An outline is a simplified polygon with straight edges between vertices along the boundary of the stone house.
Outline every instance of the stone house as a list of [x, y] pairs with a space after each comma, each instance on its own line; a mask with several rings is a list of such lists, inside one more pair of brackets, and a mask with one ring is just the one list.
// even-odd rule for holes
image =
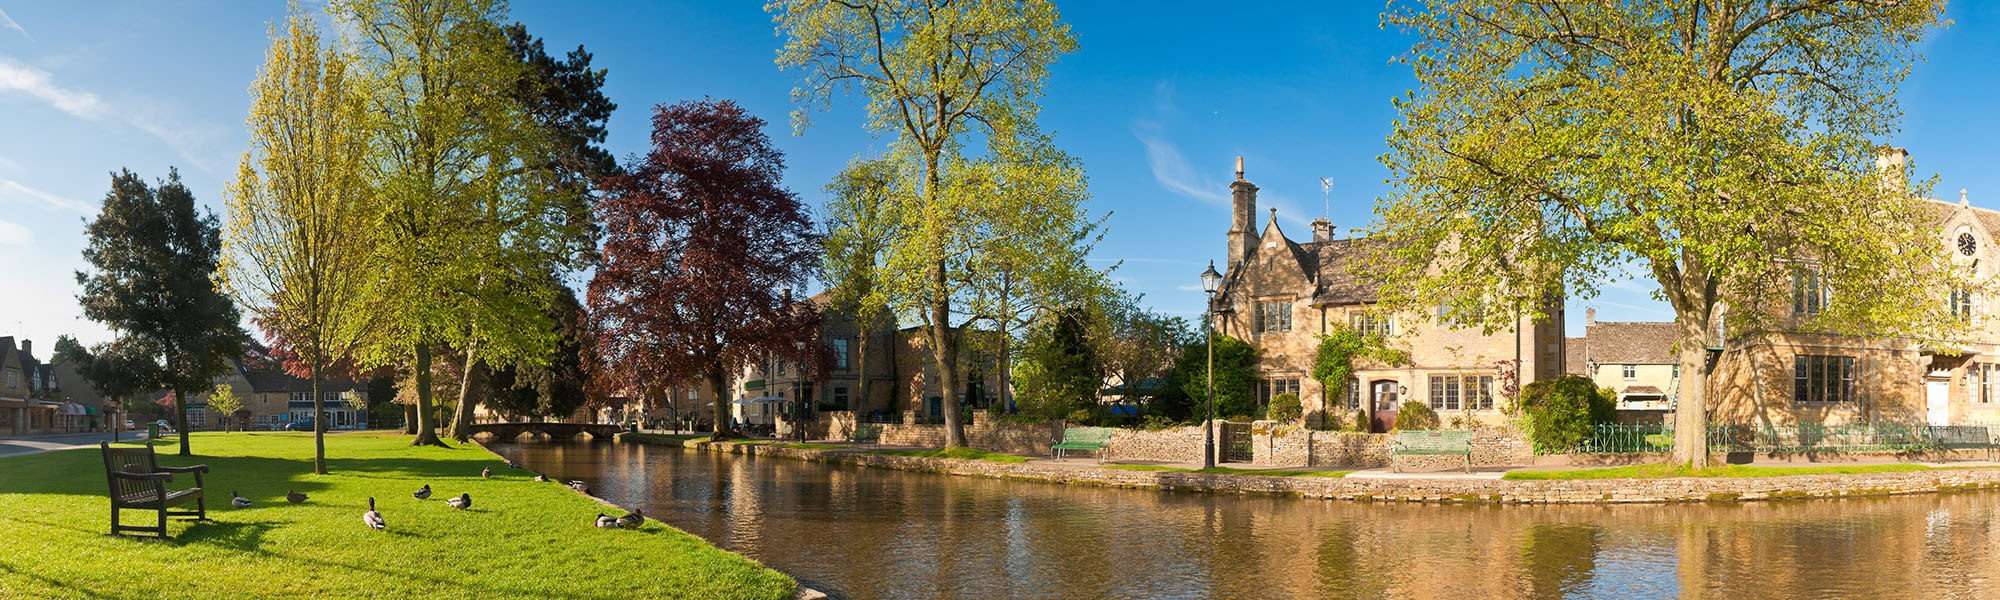
[[1662, 422], [1672, 409], [1679, 390], [1680, 370], [1673, 350], [1677, 337], [1675, 324], [1670, 322], [1598, 322], [1593, 308], [1586, 310], [1584, 338], [1569, 338], [1568, 349], [1580, 362], [1574, 373], [1592, 379], [1598, 387], [1611, 390], [1615, 397], [1621, 421], [1652, 424]]
[[[1403, 401], [1426, 401], [1448, 427], [1499, 423], [1504, 419], [1496, 385], [1510, 367], [1517, 368], [1521, 384], [1560, 376], [1564, 354], [1563, 320], [1560, 309], [1549, 319], [1537, 321], [1524, 317], [1509, 327], [1491, 333], [1436, 325], [1435, 316], [1418, 311], [1385, 314], [1379, 307], [1378, 283], [1367, 280], [1358, 269], [1373, 257], [1376, 241], [1369, 238], [1336, 239], [1332, 224], [1322, 218], [1313, 222], [1310, 242], [1294, 242], [1279, 228], [1275, 207], [1262, 229], [1257, 228], [1256, 186], [1244, 179], [1239, 158], [1237, 177], [1232, 183], [1232, 223], [1227, 235], [1226, 274], [1214, 299], [1215, 331], [1241, 339], [1261, 351], [1253, 367], [1258, 374], [1257, 400], [1261, 407], [1279, 393], [1297, 393], [1307, 414], [1316, 412], [1351, 423], [1354, 410], [1368, 412], [1375, 431], [1386, 431]], [[1410, 354], [1410, 366], [1357, 364], [1354, 375], [1335, 399], [1310, 375], [1320, 336], [1343, 327], [1379, 332]]]
[[28, 393], [28, 381], [22, 369], [13, 337], [0, 337], [0, 434], [24, 435], [29, 433], [35, 410]]

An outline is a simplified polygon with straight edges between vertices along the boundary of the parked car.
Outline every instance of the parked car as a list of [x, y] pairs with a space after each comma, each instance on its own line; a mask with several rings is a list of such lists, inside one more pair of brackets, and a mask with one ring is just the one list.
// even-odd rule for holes
[[135, 427], [134, 422], [128, 419], [124, 421], [124, 426], [126, 430], [130, 430]]
[[156, 421], [156, 424], [161, 431], [166, 432], [172, 431], [172, 424], [167, 420], [161, 419]]
[[284, 427], [284, 431], [313, 431], [315, 422], [311, 420], [304, 420], [291, 423]]

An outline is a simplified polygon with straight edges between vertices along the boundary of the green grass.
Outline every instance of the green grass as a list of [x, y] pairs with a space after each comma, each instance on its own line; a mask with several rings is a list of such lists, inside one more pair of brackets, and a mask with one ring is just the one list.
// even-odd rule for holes
[[1276, 476], [1343, 477], [1353, 472], [1352, 470], [1283, 470], [1245, 469], [1225, 467], [1216, 467], [1200, 469], [1193, 469], [1155, 465], [1106, 465], [1102, 468], [1142, 471], [1167, 471], [1216, 474], [1238, 474]]
[[978, 460], [1007, 463], [1019, 463], [1034, 460], [1033, 458], [991, 452], [970, 448], [953, 448], [936, 450], [881, 450], [869, 451], [875, 454], [943, 458]]
[[1923, 465], [1897, 463], [1893, 464], [1846, 465], [1823, 465], [1796, 467], [1737, 465], [1716, 466], [1698, 470], [1690, 470], [1678, 465], [1639, 465], [1607, 468], [1537, 471], [1509, 471], [1502, 477], [1509, 480], [1541, 480], [1692, 477], [1725, 478], [1766, 477], [1809, 474], [1843, 474], [1924, 471], [1933, 469]]
[[[478, 446], [411, 448], [403, 435], [339, 434], [325, 436], [330, 476], [312, 475], [313, 438], [307, 433], [198, 433], [191, 440], [198, 457], [175, 457], [169, 444], [158, 446], [164, 466], [207, 464], [206, 489], [211, 523], [168, 522], [172, 541], [108, 536], [107, 490], [99, 450], [87, 449], [0, 458], [0, 578], [0, 596], [28, 598], [298, 598], [347, 597], [412, 598], [790, 598], [796, 585], [792, 578], [654, 521], [637, 530], [600, 530], [590, 523], [598, 512], [620, 513], [555, 483], [533, 483], [531, 471], [513, 470]], [[390, 528], [370, 531], [359, 519], [372, 495]], [[453, 510], [440, 499], [468, 491], [475, 501], [470, 511]], [[417, 501], [408, 493], [428, 482], [438, 497]], [[229, 507], [232, 489], [254, 501], [249, 509]], [[124, 511], [126, 523], [151, 523], [152, 513]], [[289, 488], [311, 495], [297, 506], [282, 499]], [[176, 475], [170, 489], [190, 487], [193, 475]], [[478, 478], [482, 466], [495, 469], [492, 479]]]

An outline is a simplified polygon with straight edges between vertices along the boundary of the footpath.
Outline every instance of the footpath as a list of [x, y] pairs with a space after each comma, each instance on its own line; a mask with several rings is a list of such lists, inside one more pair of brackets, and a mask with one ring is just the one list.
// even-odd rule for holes
[[[113, 441], [113, 434], [108, 432], [74, 433], [31, 436], [0, 436], [0, 457], [15, 456], [60, 450], [64, 450], [97, 446], [102, 441]], [[118, 441], [129, 441], [144, 440], [147, 433], [138, 431], [130, 431], [117, 434]]]
[[1099, 465], [1095, 458], [1035, 459], [1018, 462], [912, 456], [876, 453], [907, 449], [819, 442], [809, 444], [712, 442], [705, 439], [621, 434], [620, 442], [680, 446], [702, 451], [773, 457], [962, 476], [1192, 492], [1273, 493], [1328, 500], [1388, 502], [1546, 504], [1725, 502], [1895, 495], [2000, 488], [2000, 463], [1977, 461], [1914, 464], [1931, 468], [1917, 471], [1807, 474], [1753, 477], [1694, 477], [1508, 480], [1501, 477], [1513, 468], [1482, 468], [1470, 473], [1451, 471], [1395, 473], [1380, 469], [1353, 471], [1301, 471], [1280, 467], [1258, 467], [1201, 473], [1185, 465], [1158, 463]]

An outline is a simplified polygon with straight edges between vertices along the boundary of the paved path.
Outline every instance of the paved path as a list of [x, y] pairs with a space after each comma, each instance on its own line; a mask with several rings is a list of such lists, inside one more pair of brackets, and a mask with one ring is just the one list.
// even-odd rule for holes
[[[97, 446], [100, 441], [108, 441], [112, 439], [112, 433], [80, 433], [44, 436], [0, 438], [0, 457], [17, 456], [49, 451], [93, 447]], [[128, 441], [145, 439], [145, 432], [125, 432], [118, 435], [120, 440]]]

